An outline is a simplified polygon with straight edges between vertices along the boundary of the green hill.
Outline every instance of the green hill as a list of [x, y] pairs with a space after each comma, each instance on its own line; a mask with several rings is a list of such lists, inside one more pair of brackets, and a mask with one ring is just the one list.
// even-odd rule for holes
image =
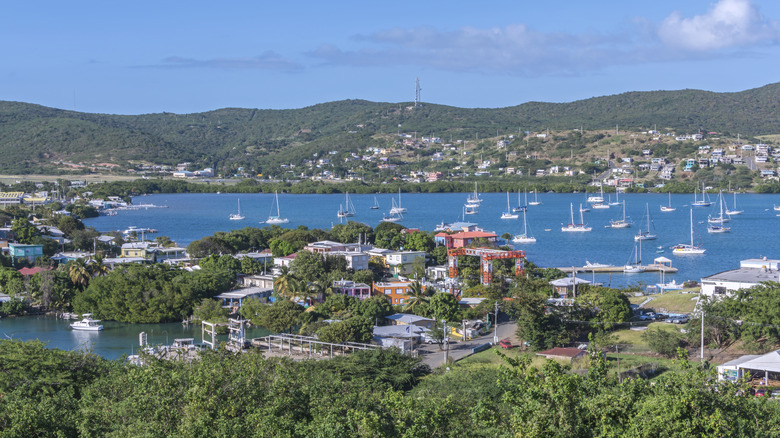
[[394, 141], [393, 134], [399, 131], [456, 139], [473, 139], [516, 133], [520, 130], [567, 130], [582, 127], [587, 130], [612, 129], [618, 124], [621, 130], [646, 130], [656, 126], [659, 130], [692, 133], [700, 129], [749, 136], [780, 134], [780, 87], [780, 83], [735, 93], [718, 93], [696, 90], [632, 92], [565, 103], [531, 102], [512, 107], [492, 109], [470, 109], [431, 104], [412, 109], [410, 103], [379, 103], [357, 100], [331, 102], [293, 110], [264, 110], [229, 108], [194, 114], [174, 114], [114, 115], [81, 113], [16, 102], [0, 102], [0, 173], [25, 173], [65, 171], [81, 165], [88, 166], [103, 162], [119, 165], [122, 170], [137, 163], [171, 164], [188, 161], [229, 172], [241, 167], [261, 172], [284, 163], [296, 163], [331, 150], [357, 153], [369, 146], [386, 146]]

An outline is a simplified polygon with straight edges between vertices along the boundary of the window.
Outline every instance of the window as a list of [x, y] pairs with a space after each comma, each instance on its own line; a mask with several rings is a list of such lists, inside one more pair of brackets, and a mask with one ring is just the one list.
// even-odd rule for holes
[[384, 292], [385, 295], [390, 295], [392, 294], [392, 290], [390, 289], [385, 289]]
[[725, 294], [726, 292], [726, 288], [722, 286], [715, 286], [714, 289], [714, 293], [717, 294]]

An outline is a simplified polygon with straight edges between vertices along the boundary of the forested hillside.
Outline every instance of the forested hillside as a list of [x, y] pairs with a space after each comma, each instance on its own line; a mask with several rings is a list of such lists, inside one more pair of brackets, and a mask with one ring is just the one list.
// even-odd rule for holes
[[521, 130], [610, 129], [647, 130], [657, 126], [658, 130], [691, 133], [701, 130], [754, 136], [780, 133], [780, 84], [771, 84], [763, 87], [736, 93], [718, 93], [696, 90], [632, 92], [565, 103], [531, 102], [512, 107], [493, 109], [470, 109], [428, 104], [415, 108], [408, 103], [378, 103], [356, 100], [332, 102], [294, 110], [266, 110], [227, 108], [204, 113], [124, 115], [89, 114], [15, 102], [0, 102], [0, 172], [11, 173], [57, 172], [72, 169], [76, 165], [114, 164], [123, 169], [135, 163], [173, 164], [188, 160], [202, 166], [230, 170], [244, 167], [259, 171], [331, 150], [356, 153], [370, 146], [385, 146], [393, 141], [392, 133], [403, 132], [453, 139], [474, 139], [516, 133]]

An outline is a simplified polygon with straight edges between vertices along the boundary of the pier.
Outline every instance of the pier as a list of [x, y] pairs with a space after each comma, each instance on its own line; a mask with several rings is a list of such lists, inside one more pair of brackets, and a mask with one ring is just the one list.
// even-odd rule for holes
[[[558, 267], [558, 269], [568, 274], [575, 273], [623, 273], [624, 266], [581, 266], [579, 267]], [[664, 274], [677, 273], [678, 269], [670, 266], [658, 264], [643, 265], [644, 272], [663, 272]]]

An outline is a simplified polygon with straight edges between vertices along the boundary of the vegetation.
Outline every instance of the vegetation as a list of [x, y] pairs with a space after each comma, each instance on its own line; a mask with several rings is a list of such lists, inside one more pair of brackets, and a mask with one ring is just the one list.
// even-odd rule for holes
[[537, 366], [524, 356], [506, 357], [503, 366], [476, 363], [454, 367], [450, 372], [433, 374], [417, 360], [389, 351], [366, 351], [324, 361], [293, 361], [286, 359], [263, 359], [259, 353], [235, 354], [222, 350], [205, 352], [193, 363], [160, 361], [148, 357], [145, 366], [130, 366], [118, 361], [104, 361], [88, 354], [45, 349], [41, 343], [4, 340], [0, 342], [0, 362], [4, 376], [0, 381], [0, 434], [7, 436], [382, 436], [394, 437], [509, 436], [591, 437], [602, 436], [650, 437], [655, 436], [776, 436], [780, 415], [778, 404], [747, 395], [744, 386], [712, 380], [712, 371], [694, 366], [682, 357], [674, 363], [675, 371], [656, 378], [652, 383], [642, 379], [628, 379], [620, 383], [608, 373], [606, 362], [595, 355], [585, 375], [571, 374], [568, 368], [550, 360]]

